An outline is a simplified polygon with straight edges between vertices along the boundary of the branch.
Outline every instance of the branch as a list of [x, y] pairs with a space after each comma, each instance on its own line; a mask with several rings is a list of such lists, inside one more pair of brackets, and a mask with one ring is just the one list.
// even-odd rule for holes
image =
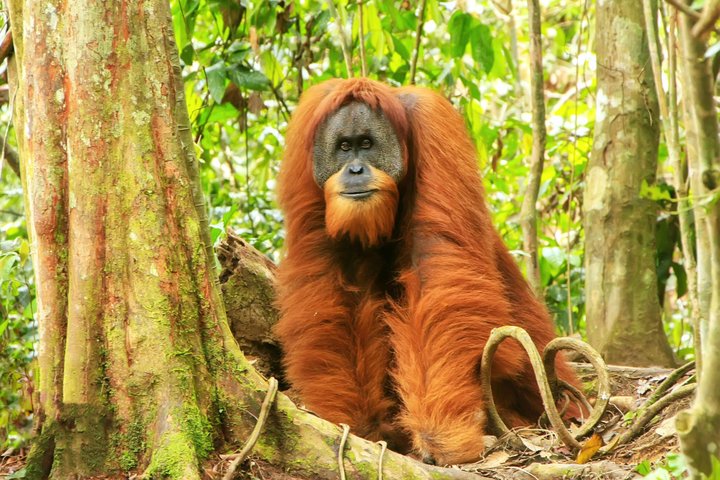
[[361, 75], [365, 78], [367, 75], [366, 58], [365, 53], [364, 40], [363, 9], [363, 4], [362, 0], [357, 0], [358, 7], [359, 11], [359, 40], [361, 63]]
[[720, 0], [708, 0], [705, 5], [699, 18], [692, 29], [692, 34], [696, 37], [700, 37], [704, 35], [714, 28], [716, 22], [720, 16]]
[[700, 13], [692, 9], [688, 6], [678, 0], [664, 0], [669, 4], [676, 8], [679, 11], [697, 20], [700, 18]]
[[272, 376], [268, 382], [268, 390], [261, 406], [256, 425], [242, 449], [238, 454], [233, 456], [234, 458], [222, 480], [232, 480], [235, 476], [236, 471], [238, 467], [252, 450], [258, 439], [266, 422], [273, 402], [278, 390], [278, 381]]
[[538, 215], [536, 205], [538, 197], [543, 168], [546, 139], [544, 89], [542, 57], [540, 4], [538, 0], [528, 0], [528, 6], [530, 21], [530, 44], [531, 96], [532, 119], [533, 141], [528, 182], [520, 213], [520, 219], [523, 235], [523, 248], [528, 255], [527, 262], [527, 278], [536, 297], [542, 299], [542, 287], [538, 262], [537, 221]]
[[328, 5], [331, 15], [335, 18], [341, 42], [341, 47], [345, 63], [348, 78], [352, 78], [353, 75], [351, 55], [349, 49], [349, 45], [342, 21], [334, 4], [334, 0], [327, 0]]
[[[276, 411], [271, 419], [279, 431], [299, 440], [291, 445], [278, 442], [271, 438], [264, 444], [264, 448], [256, 450], [258, 455], [271, 463], [284, 466], [291, 471], [301, 471], [312, 474], [314, 478], [338, 478], [338, 457], [339, 444], [343, 436], [343, 428], [330, 423], [296, 407], [285, 395], [278, 393], [276, 403]], [[373, 478], [379, 474], [375, 471], [382, 454], [382, 469], [384, 478], [398, 479], [405, 478], [463, 480], [490, 480], [486, 477], [460, 470], [427, 465], [407, 456], [385, 449], [380, 445], [350, 434], [346, 439], [343, 447], [344, 455], [344, 467], [349, 478], [359, 478], [358, 472], [366, 472], [361, 478]]]
[[10, 30], [8, 30], [5, 35], [3, 39], [0, 43], [0, 62], [1, 62], [11, 55], [13, 51], [13, 43], [12, 34]]
[[420, 11], [418, 25], [416, 31], [415, 45], [411, 64], [410, 77], [410, 84], [414, 85], [416, 72], [417, 62], [419, 54], [420, 46], [425, 19], [426, 0], [423, 0]]
[[600, 453], [604, 453], [615, 450], [619, 446], [626, 444], [642, 433], [649, 422], [661, 411], [665, 408], [695, 393], [696, 387], [695, 383], [681, 386], [648, 407], [642, 407], [638, 411], [640, 414], [633, 423], [631, 427], [610, 444], [600, 449]]

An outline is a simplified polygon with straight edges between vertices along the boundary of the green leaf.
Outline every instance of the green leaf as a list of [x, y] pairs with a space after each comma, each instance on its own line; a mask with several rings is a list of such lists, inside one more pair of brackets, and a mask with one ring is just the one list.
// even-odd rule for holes
[[493, 40], [490, 29], [487, 25], [479, 24], [471, 30], [471, 46], [472, 56], [475, 61], [481, 65], [486, 74], [490, 73], [494, 64], [494, 59]]
[[468, 42], [470, 38], [471, 28], [473, 20], [471, 16], [465, 12], [457, 11], [451, 18], [448, 25], [448, 31], [451, 36], [451, 55], [454, 57], [459, 58], [463, 56]]
[[205, 71], [207, 78], [208, 89], [211, 96], [216, 103], [221, 103], [225, 92], [226, 68], [223, 62], [220, 61], [209, 67]]
[[322, 10], [310, 20], [307, 24], [310, 28], [310, 33], [325, 32], [327, 29], [328, 24], [330, 20], [330, 12], [327, 10]]
[[184, 65], [191, 65], [193, 62], [195, 51], [192, 43], [187, 43], [182, 49], [180, 56], [181, 60], [183, 61]]
[[463, 76], [462, 75], [461, 79], [463, 83], [468, 89], [471, 97], [477, 100], [481, 100], [481, 94], [476, 82]]
[[229, 76], [231, 81], [241, 89], [257, 90], [258, 91], [266, 90], [270, 84], [269, 79], [261, 72], [247, 68], [247, 67], [240, 65], [229, 70]]
[[643, 460], [642, 462], [637, 465], [635, 470], [640, 474], [642, 475], [646, 475], [650, 472], [652, 467], [651, 466], [650, 462], [647, 460]]
[[410, 61], [410, 52], [401, 40], [395, 36], [391, 34], [391, 36], [395, 51], [399, 54], [402, 59], [406, 61]]
[[394, 80], [400, 84], [403, 84], [409, 72], [409, 67], [407, 64], [403, 64], [396, 70], [395, 71], [392, 75], [393, 80]]
[[16, 263], [17, 263], [19, 259], [18, 255], [13, 252], [6, 255], [0, 256], [0, 280], [8, 279], [12, 279], [12, 272]]
[[550, 274], [555, 277], [560, 271], [564, 264], [566, 259], [566, 255], [564, 251], [557, 247], [547, 247], [542, 249], [541, 254], [541, 258], [546, 264], [549, 268]]

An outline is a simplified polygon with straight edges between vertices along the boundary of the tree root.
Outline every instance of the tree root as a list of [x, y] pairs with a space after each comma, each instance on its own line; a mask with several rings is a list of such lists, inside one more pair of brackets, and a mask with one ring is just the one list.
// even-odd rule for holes
[[263, 401], [256, 425], [247, 441], [239, 453], [231, 456], [233, 459], [226, 473], [222, 480], [232, 480], [238, 467], [252, 450], [256, 443], [266, 422], [272, 405], [278, 390], [278, 381], [272, 376], [268, 381], [268, 389], [264, 400]]
[[380, 452], [378, 458], [378, 480], [383, 480], [383, 461], [384, 455], [387, 449], [387, 442], [385, 441], [380, 441], [376, 443], [380, 446]]
[[[341, 428], [297, 407], [282, 393], [278, 393], [276, 401], [276, 409], [270, 417], [265, 435], [261, 436], [255, 449], [255, 453], [265, 460], [275, 465], [281, 465], [289, 471], [309, 475], [316, 479], [336, 480], [339, 476], [338, 450], [340, 446], [337, 439], [344, 436]], [[375, 479], [384, 477], [395, 479], [409, 478], [418, 479], [480, 480], [487, 478], [471, 472], [426, 465], [412, 458], [387, 450], [383, 444], [378, 453], [378, 444], [361, 438], [349, 433], [342, 448], [343, 465], [347, 478]]]
[[[595, 427], [604, 413], [610, 398], [609, 377], [604, 362], [598, 353], [584, 342], [568, 338], [556, 338], [547, 345], [541, 357], [530, 336], [524, 329], [514, 326], [504, 326], [493, 330], [484, 349], [481, 364], [481, 380], [485, 402], [491, 424], [500, 434], [509, 438], [512, 445], [522, 448], [522, 442], [506, 425], [497, 411], [492, 394], [491, 379], [492, 358], [500, 344], [507, 338], [513, 338], [519, 342], [527, 352], [536, 377], [547, 416], [556, 433], [567, 446], [579, 450], [581, 445], [576, 438], [585, 435]], [[572, 349], [582, 354], [592, 363], [598, 373], [598, 398], [589, 418], [574, 436], [565, 426], [556, 406], [552, 386], [560, 385], [555, 373], [555, 358], [558, 352], [564, 349]], [[572, 390], [573, 395], [580, 393]]]
[[[683, 385], [668, 393], [670, 389], [682, 376], [686, 374], [694, 368], [694, 362], [690, 362], [671, 372], [668, 376], [657, 388], [650, 396], [641, 407], [636, 410], [637, 415], [631, 426], [607, 445], [599, 450], [599, 454], [608, 453], [614, 451], [617, 447], [628, 443], [640, 435], [651, 420], [661, 411], [668, 406], [694, 393], [696, 388], [696, 384], [691, 383]], [[692, 381], [695, 377], [691, 377], [687, 382]]]
[[345, 424], [339, 424], [342, 428], [342, 435], [339, 446], [338, 451], [338, 459], [337, 457], [340, 480], [346, 480], [346, 475], [344, 465], [344, 454], [345, 446], [350, 430], [349, 425]]
[[628, 467], [622, 466], [609, 461], [601, 461], [585, 464], [570, 464], [554, 463], [548, 464], [534, 463], [522, 468], [501, 468], [493, 469], [493, 475], [497, 475], [497, 478], [504, 478], [516, 480], [550, 480], [574, 478], [601, 478], [605, 480], [624, 480], [628, 478], [634, 478], [631, 472], [628, 471]]

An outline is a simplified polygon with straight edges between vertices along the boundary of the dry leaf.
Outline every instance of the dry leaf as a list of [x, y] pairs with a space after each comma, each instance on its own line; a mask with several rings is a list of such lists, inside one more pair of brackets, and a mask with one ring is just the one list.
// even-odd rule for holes
[[670, 417], [665, 419], [661, 422], [654, 432], [661, 437], [669, 437], [674, 435], [677, 433], [675, 425], [675, 416]]
[[262, 112], [265, 107], [261, 94], [256, 91], [250, 94], [248, 101], [248, 108], [250, 112], [256, 115]]
[[603, 441], [601, 436], [597, 434], [594, 434], [584, 442], [578, 454], [576, 459], [576, 463], [580, 464], [584, 464], [588, 462], [603, 445]]
[[621, 412], [625, 413], [633, 409], [636, 403], [635, 396], [612, 396], [609, 401], [612, 404], [618, 408]]
[[480, 462], [476, 464], [478, 468], [486, 469], [490, 469], [499, 467], [503, 465], [510, 457], [508, 453], [503, 450], [498, 450], [488, 455]]
[[249, 40], [253, 51], [256, 55], [260, 53], [258, 37], [257, 31], [256, 27], [252, 26], [249, 30]]
[[532, 452], [538, 452], [543, 450], [544, 448], [536, 443], [535, 442], [536, 438], [526, 438], [521, 436], [520, 438], [522, 442], [527, 449]]

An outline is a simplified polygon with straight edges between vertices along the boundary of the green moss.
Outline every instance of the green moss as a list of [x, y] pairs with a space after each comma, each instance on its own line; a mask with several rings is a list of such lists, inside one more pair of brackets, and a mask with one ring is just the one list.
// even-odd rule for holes
[[372, 479], [377, 478], [377, 465], [373, 465], [367, 462], [363, 461], [359, 461], [352, 450], [345, 451], [345, 456], [352, 464], [354, 469], [360, 474], [361, 478]]
[[202, 413], [199, 408], [195, 405], [190, 406], [186, 405], [183, 414], [183, 431], [192, 443], [199, 459], [203, 461], [214, 449], [212, 438], [213, 431], [212, 426], [208, 419]]
[[145, 425], [138, 415], [134, 414], [134, 419], [125, 433], [118, 433], [113, 436], [112, 442], [120, 468], [127, 473], [138, 466], [140, 457], [144, 452], [146, 448], [146, 440]]
[[100, 389], [102, 400], [104, 405], [109, 411], [113, 411], [115, 406], [111, 401], [111, 386], [110, 379], [108, 375], [108, 351], [102, 339], [99, 339], [97, 343], [99, 345], [97, 354], [100, 372], [97, 379]]
[[52, 463], [55, 447], [55, 426], [43, 428], [42, 432], [33, 441], [28, 456], [24, 478], [33, 480], [36, 479], [43, 479], [48, 477]]
[[[440, 472], [434, 472], [434, 471], [429, 473], [432, 479], [443, 480], [447, 480], [448, 477], [449, 476], [444, 473]], [[410, 478], [417, 478], [414, 476]]]
[[154, 453], [150, 464], [145, 472], [145, 476], [150, 479], [163, 478], [183, 479], [187, 471], [188, 465], [197, 464], [197, 458], [195, 450], [184, 434], [179, 432], [167, 434], [164, 440], [164, 444], [158, 449]]

